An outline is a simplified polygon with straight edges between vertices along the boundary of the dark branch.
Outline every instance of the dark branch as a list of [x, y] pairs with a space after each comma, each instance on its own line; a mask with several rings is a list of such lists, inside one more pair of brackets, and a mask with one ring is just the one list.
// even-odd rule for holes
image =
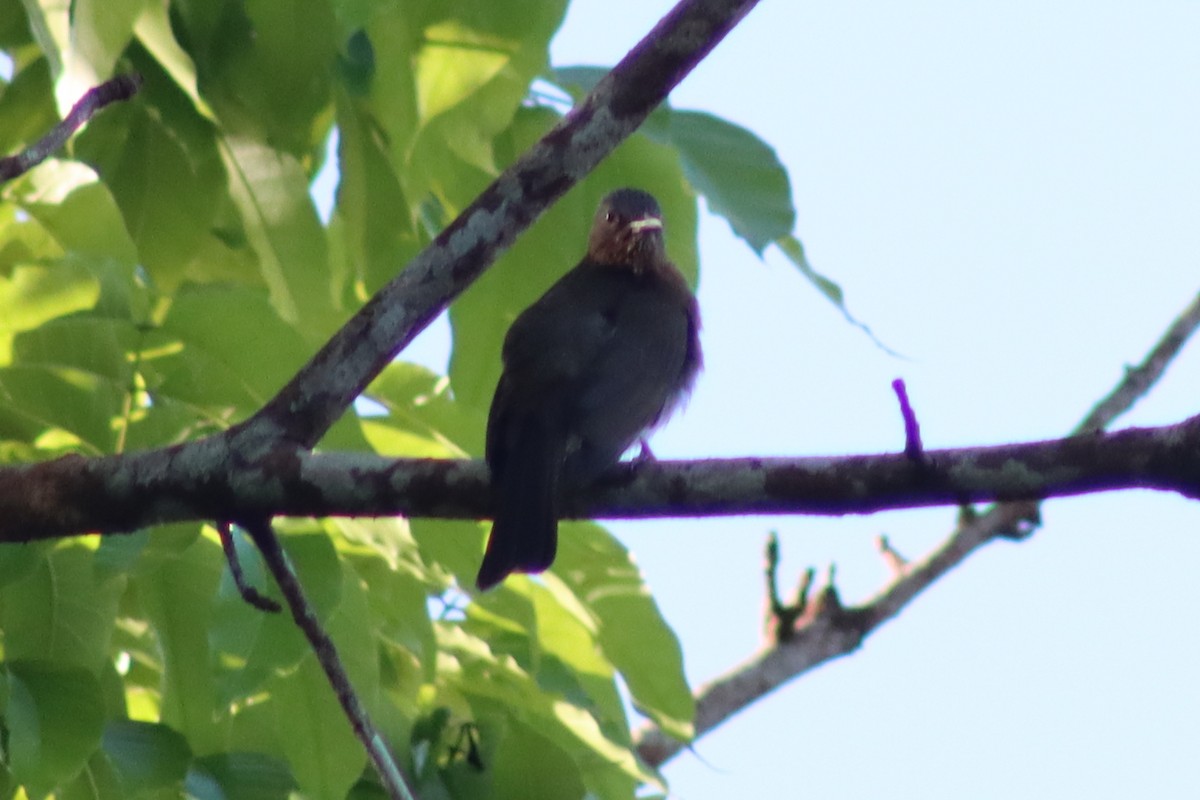
[[111, 103], [126, 100], [135, 95], [142, 83], [141, 75], [135, 73], [116, 77], [87, 91], [73, 107], [66, 117], [41, 139], [18, 154], [0, 158], [0, 183], [6, 182], [30, 170], [62, 146], [71, 135], [97, 112]]
[[909, 460], [917, 464], [924, 464], [923, 444], [920, 435], [920, 429], [918, 421], [907, 394], [905, 382], [897, 377], [891, 384], [899, 403], [904, 424], [905, 436], [905, 444], [904, 453]]
[[[905, 508], [1003, 501], [1037, 501], [1045, 498], [1124, 489], [1156, 489], [1200, 498], [1200, 415], [1175, 425], [1072, 436], [1066, 439], [987, 447], [927, 451], [927, 462], [917, 471], [905, 454], [804, 458], [758, 458], [625, 464], [576, 499], [567, 516], [581, 518], [638, 518], [772, 514], [849, 515]], [[163, 450], [95, 458], [72, 455], [41, 464], [0, 468], [0, 542], [50, 538], [89, 531], [120, 532], [171, 521], [276, 516], [403, 516], [447, 518], [485, 518], [490, 515], [487, 469], [481, 462], [391, 458], [359, 453], [311, 453], [301, 448], [280, 446], [253, 462], [235, 457], [224, 438], [216, 437]]]
[[218, 535], [232, 578], [237, 589], [244, 602], [261, 611], [272, 613], [277, 613], [282, 610], [278, 603], [265, 595], [249, 583], [242, 568], [234, 540], [230, 523], [226, 522], [217, 523]]

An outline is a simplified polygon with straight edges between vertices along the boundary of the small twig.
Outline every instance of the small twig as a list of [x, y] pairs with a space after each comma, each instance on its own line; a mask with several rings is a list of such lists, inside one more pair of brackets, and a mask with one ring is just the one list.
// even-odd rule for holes
[[798, 616], [803, 616], [808, 610], [809, 597], [811, 589], [815, 581], [816, 572], [814, 567], [808, 567], [802, 575], [800, 581], [797, 586], [793, 607], [798, 610]]
[[6, 182], [28, 171], [61, 147], [72, 134], [102, 108], [112, 103], [129, 99], [139, 90], [143, 79], [138, 73], [118, 76], [88, 90], [72, 108], [66, 117], [39, 140], [19, 153], [0, 159], [0, 183]]
[[1139, 365], [1127, 369], [1123, 378], [1110, 393], [1094, 406], [1074, 430], [1073, 433], [1088, 433], [1104, 429], [1116, 418], [1126, 411], [1157, 382], [1173, 359], [1200, 326], [1200, 295], [1199, 293], [1172, 323]]
[[823, 616], [828, 618], [842, 615], [846, 609], [841, 600], [840, 595], [836, 587], [836, 564], [831, 563], [827, 571], [825, 584], [818, 595], [816, 602], [815, 616]]
[[894, 577], [898, 578], [904, 574], [908, 566], [908, 562], [891, 544], [887, 536], [882, 534], [876, 538], [876, 545], [879, 552]]
[[297, 575], [268, 519], [240, 521], [239, 525], [247, 531], [261, 552], [268, 567], [280, 587], [295, 622], [307, 638], [339, 701], [357, 737], [362, 743], [375, 766], [386, 790], [393, 800], [415, 800], [415, 795], [405, 782], [382, 737], [372, 723], [365, 708], [355, 692], [332, 640], [321, 626], [315, 611], [305, 596]]
[[808, 609], [809, 592], [814, 581], [815, 571], [811, 566], [803, 574], [796, 590], [794, 602], [787, 606], [781, 600], [778, 589], [778, 567], [780, 552], [778, 537], [773, 531], [769, 536], [765, 556], [765, 571], [768, 612], [766, 616], [766, 628], [773, 642], [780, 643], [788, 641], [795, 631], [797, 621], [802, 618]]
[[891, 384], [899, 403], [904, 423], [905, 437], [904, 455], [914, 463], [921, 464], [925, 462], [924, 448], [921, 440], [919, 424], [909, 399], [903, 379], [897, 378]]
[[235, 585], [244, 601], [255, 608], [266, 612], [277, 613], [282, 610], [280, 605], [274, 600], [268, 597], [249, 584], [243, 571], [233, 538], [230, 523], [226, 521], [217, 523], [217, 529], [222, 547]]
[[765, 573], [768, 608], [771, 615], [777, 617], [782, 611], [784, 607], [778, 591], [778, 566], [780, 554], [778, 535], [773, 531], [769, 534], [765, 554]]

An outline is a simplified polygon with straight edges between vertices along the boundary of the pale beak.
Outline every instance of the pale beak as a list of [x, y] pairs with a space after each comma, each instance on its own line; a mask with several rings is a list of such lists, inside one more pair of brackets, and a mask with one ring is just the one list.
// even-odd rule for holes
[[649, 216], [643, 218], [634, 220], [629, 223], [629, 229], [635, 234], [639, 234], [648, 230], [661, 230], [663, 227], [663, 221], [657, 217]]

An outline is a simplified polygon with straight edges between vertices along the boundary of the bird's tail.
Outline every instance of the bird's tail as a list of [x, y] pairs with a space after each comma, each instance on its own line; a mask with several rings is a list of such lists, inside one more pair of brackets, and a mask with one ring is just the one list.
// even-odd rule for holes
[[540, 431], [535, 434], [513, 437], [515, 448], [506, 454], [502, 475], [494, 476], [495, 517], [484, 557], [475, 583], [480, 590], [486, 590], [499, 583], [512, 572], [542, 572], [552, 564], [556, 553], [559, 486], [562, 467], [562, 443]]

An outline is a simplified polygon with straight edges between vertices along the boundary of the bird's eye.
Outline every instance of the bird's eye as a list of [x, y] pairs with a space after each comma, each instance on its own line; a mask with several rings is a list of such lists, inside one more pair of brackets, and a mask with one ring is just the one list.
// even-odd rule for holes
[[617, 215], [614, 211], [608, 210], [605, 215], [605, 220], [610, 223], [614, 223], [617, 219]]

